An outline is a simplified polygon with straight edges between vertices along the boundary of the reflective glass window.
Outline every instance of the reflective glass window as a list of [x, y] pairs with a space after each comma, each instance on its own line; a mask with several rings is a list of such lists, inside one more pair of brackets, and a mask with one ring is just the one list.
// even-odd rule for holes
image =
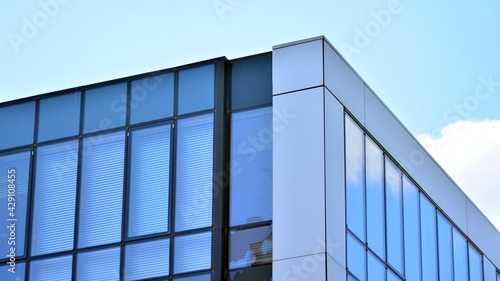
[[131, 132], [130, 188], [129, 201], [129, 216], [128, 237], [151, 234], [168, 231], [169, 215], [170, 171], [170, 144], [171, 124], [164, 125], [135, 130]]
[[351, 233], [348, 233], [347, 238], [347, 265], [350, 273], [354, 275], [358, 279], [361, 281], [366, 281], [366, 250], [363, 244], [358, 241]]
[[0, 280], [5, 281], [20, 281], [25, 280], [25, 269], [26, 265], [25, 262], [19, 262], [15, 261], [15, 266], [11, 267], [9, 264], [3, 263], [0, 266]]
[[365, 202], [364, 175], [364, 155], [363, 151], [364, 141], [363, 131], [361, 129], [347, 114], [345, 119], [346, 173], [347, 223], [350, 230], [363, 241], [365, 241]]
[[467, 241], [465, 237], [455, 228], [453, 228], [453, 252], [454, 260], [453, 258], [454, 264], [454, 281], [468, 281], [468, 262], [467, 245]]
[[80, 116], [81, 96], [80, 92], [71, 93], [42, 99], [40, 101], [38, 128], [38, 142], [72, 136], [78, 135], [80, 127]]
[[0, 150], [25, 145], [32, 144], [34, 137], [35, 113], [35, 102], [35, 101], [0, 107], [0, 132], [2, 132], [2, 136], [0, 139]]
[[114, 247], [95, 251], [77, 253], [77, 258], [76, 280], [120, 280], [120, 247]]
[[100, 131], [118, 127], [125, 125], [127, 110], [127, 83], [120, 83], [91, 89], [85, 91], [84, 118], [84, 133]]
[[[242, 269], [234, 271], [229, 272], [229, 276], [228, 281], [250, 280], [263, 281], [272, 280], [272, 266], [260, 266], [258, 267]], [[296, 278], [291, 278], [293, 279], [289, 279], [289, 280], [293, 280]]]
[[353, 277], [353, 276], [349, 274], [347, 280], [350, 281], [357, 281], [357, 279]]
[[201, 275], [197, 275], [185, 277], [180, 277], [172, 279], [175, 281], [210, 281], [211, 279], [211, 278], [210, 274], [203, 274]]
[[230, 233], [229, 257], [230, 261], [229, 266], [231, 268], [238, 268], [242, 267], [255, 266], [260, 264], [272, 262], [272, 226], [264, 226], [255, 228], [243, 230], [235, 230]]
[[439, 275], [440, 280], [453, 280], [453, 263], [452, 232], [452, 228], [451, 224], [447, 219], [442, 213], [438, 212], [437, 220], [438, 224], [438, 242], [439, 264]]
[[403, 263], [404, 259], [403, 248], [403, 228], [402, 183], [402, 172], [395, 166], [393, 162], [386, 158], [385, 166], [386, 194], [386, 212], [387, 242], [387, 260], [400, 274], [404, 275], [404, 267]]
[[373, 254], [370, 252], [368, 252], [368, 280], [371, 281], [383, 281], [385, 280], [386, 270], [385, 264]]
[[387, 269], [387, 281], [401, 281], [401, 278], [391, 270], [389, 269]]
[[174, 273], [181, 273], [206, 269], [210, 269], [211, 265], [211, 232], [200, 233], [174, 237]]
[[500, 281], [500, 273], [497, 273], [497, 281]]
[[79, 223], [79, 231], [78, 244], [79, 248], [117, 242], [121, 240], [122, 204], [124, 161], [124, 152], [125, 136], [124, 132], [109, 133], [111, 134], [100, 135], [84, 139], [82, 157]]
[[383, 164], [384, 158], [381, 149], [372, 141], [370, 137], [366, 136], [366, 191], [367, 225], [367, 240], [369, 248], [373, 250], [377, 255], [384, 259], [385, 259], [385, 217], [384, 194], [384, 179]]
[[[125, 247], [125, 270], [124, 275], [125, 280], [140, 280], [164, 276], [169, 274], [169, 267], [170, 239], [162, 239], [160, 240], [156, 240], [139, 243], [127, 244]], [[145, 257], [154, 257], [151, 259], [145, 260]]]
[[[30, 165], [31, 151], [24, 151], [10, 154], [6, 154], [0, 155], [0, 171], [2, 179], [2, 188], [0, 194], [0, 218], [5, 224], [0, 229], [0, 259], [10, 259], [10, 256], [21, 257], [25, 255], [25, 241], [27, 217], [28, 189], [30, 174]], [[15, 246], [14, 251], [10, 251], [11, 246]], [[15, 240], [9, 238], [13, 236]]]
[[65, 255], [52, 258], [45, 259], [39, 260], [32, 260], [30, 263], [30, 280], [71, 280], [72, 276], [72, 255]]
[[157, 75], [135, 80], [131, 82], [130, 107], [130, 123], [134, 124], [173, 116], [174, 92], [174, 73], [166, 73], [168, 74]]
[[272, 107], [267, 107], [258, 109], [234, 113], [232, 116], [231, 149], [231, 163], [232, 169], [231, 173], [230, 212], [230, 225], [239, 225], [257, 221], [272, 220], [272, 130], [271, 126], [272, 118]]
[[483, 279], [483, 271], [482, 256], [473, 246], [469, 244], [469, 265], [470, 281], [482, 281]]
[[422, 254], [422, 280], [433, 281], [438, 279], [437, 258], [437, 249], [436, 210], [434, 205], [424, 196], [426, 195], [421, 194], [420, 199], [421, 224]]
[[213, 114], [207, 114], [178, 120], [177, 145], [177, 153], [175, 207], [175, 230], [179, 231], [204, 227], [211, 226], [212, 222], [212, 203], [213, 161]]
[[405, 272], [407, 281], [421, 281], [421, 266], [420, 243], [420, 231], [419, 192], [417, 188], [405, 175], [403, 178], [404, 222], [405, 259], [405, 265], [406, 263]]
[[76, 189], [77, 177], [78, 153], [78, 140], [37, 147], [36, 167], [33, 214], [31, 246], [31, 255], [38, 255], [69, 250], [73, 249]]
[[272, 102], [272, 55], [255, 58], [234, 62], [232, 65], [231, 76], [231, 101], [233, 110], [248, 107], [260, 105]]
[[184, 114], [214, 108], [215, 75], [215, 68], [213, 64], [187, 69], [179, 71], [178, 94], [178, 114]]

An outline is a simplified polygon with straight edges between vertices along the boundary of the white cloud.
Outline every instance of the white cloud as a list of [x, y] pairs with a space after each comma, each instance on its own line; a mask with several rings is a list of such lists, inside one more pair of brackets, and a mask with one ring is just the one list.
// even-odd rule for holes
[[480, 122], [466, 121], [459, 121], [448, 125], [441, 129], [441, 136], [437, 138], [427, 135], [422, 135], [416, 137], [470, 198], [500, 231], [500, 124], [500, 120], [485, 120]]

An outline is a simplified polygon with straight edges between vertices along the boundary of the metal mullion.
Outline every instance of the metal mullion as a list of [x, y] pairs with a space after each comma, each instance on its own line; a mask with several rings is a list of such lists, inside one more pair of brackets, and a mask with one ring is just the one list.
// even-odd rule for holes
[[169, 201], [169, 208], [168, 212], [169, 220], [169, 224], [168, 229], [169, 237], [169, 280], [172, 280], [172, 277], [174, 269], [173, 264], [175, 256], [174, 255], [174, 240], [175, 212], [175, 200], [176, 180], [177, 138], [177, 123], [178, 101], [178, 70], [174, 74], [174, 114], [172, 122], [170, 127], [171, 131], [170, 138], [170, 183], [169, 190], [170, 188]]

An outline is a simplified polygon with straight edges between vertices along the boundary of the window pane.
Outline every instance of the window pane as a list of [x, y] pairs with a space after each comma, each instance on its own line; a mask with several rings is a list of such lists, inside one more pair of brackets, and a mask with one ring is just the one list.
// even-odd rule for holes
[[210, 274], [201, 274], [203, 275], [199, 275], [184, 277], [175, 278], [172, 280], [177, 281], [210, 281], [211, 279], [211, 278]]
[[84, 139], [82, 159], [79, 226], [78, 247], [86, 247], [121, 241], [122, 201], [123, 185], [124, 155], [124, 131]]
[[211, 265], [211, 233], [207, 232], [201, 233], [174, 237], [174, 273], [180, 273], [199, 270], [210, 269]]
[[385, 259], [385, 221], [384, 190], [383, 155], [381, 149], [366, 135], [366, 181], [367, 227], [367, 240], [369, 248], [382, 258]]
[[167, 74], [157, 75], [136, 80], [131, 82], [130, 113], [130, 123], [132, 124], [154, 120], [173, 116], [174, 90], [174, 73], [169, 73]]
[[387, 281], [401, 281], [401, 280], [394, 272], [389, 269], [387, 269]]
[[73, 92], [75, 93], [66, 94], [54, 97], [41, 99], [40, 101], [38, 131], [38, 142], [65, 137], [78, 135], [80, 126], [80, 112], [81, 96], [80, 92]]
[[84, 118], [84, 133], [93, 132], [124, 126], [126, 121], [127, 95], [127, 83], [120, 83], [102, 87], [86, 90], [85, 95]]
[[483, 275], [482, 256], [474, 247], [469, 244], [469, 261], [470, 277], [470, 281], [482, 281], [483, 279]]
[[169, 215], [170, 171], [170, 124], [146, 128], [132, 131], [131, 136], [131, 153], [129, 214], [128, 237], [151, 234], [168, 231]]
[[77, 280], [90, 280], [101, 281], [119, 280], [120, 276], [120, 247], [113, 247], [115, 248], [79, 253], [77, 255]]
[[76, 188], [78, 157], [78, 140], [61, 143], [46, 146], [42, 146], [37, 149], [33, 219], [31, 255], [38, 255], [74, 249], [73, 248]]
[[8, 148], [31, 144], [33, 143], [34, 136], [35, 114], [35, 102], [33, 101], [8, 106], [4, 107], [0, 107], [0, 132], [2, 132], [2, 136], [0, 139], [0, 150]]
[[[4, 187], [0, 191], [0, 219], [6, 224], [0, 228], [0, 259], [4, 260], [8, 259], [12, 256], [21, 257], [25, 255], [25, 248], [24, 250], [26, 232], [27, 214], [28, 187], [30, 174], [30, 165], [31, 151], [25, 151], [12, 154], [4, 154], [0, 156], [0, 171]], [[10, 249], [14, 242], [15, 241], [15, 251], [11, 252]], [[16, 240], [9, 239], [11, 236], [14, 236]]]
[[230, 252], [229, 254], [230, 262], [229, 268], [237, 268], [251, 266], [255, 266], [264, 263], [268, 263], [272, 262], [272, 226], [265, 226], [263, 227], [253, 228], [251, 229], [231, 231], [230, 238]]
[[30, 262], [30, 280], [71, 280], [72, 276], [72, 255], [68, 255], [64, 256], [39, 260], [35, 260]]
[[439, 212], [438, 213], [437, 219], [438, 225], [438, 242], [439, 264], [439, 272], [440, 280], [453, 280], [453, 263], [452, 240], [452, 227], [450, 222]]
[[[229, 272], [229, 276], [228, 281], [240, 281], [240, 280], [244, 281], [248, 280], [263, 281], [270, 281], [272, 277], [272, 266], [262, 266], [258, 267], [250, 268]], [[285, 279], [288, 280], [296, 280], [296, 278], [291, 278], [293, 279]]]
[[386, 208], [387, 236], [387, 261], [402, 275], [404, 275], [404, 268], [403, 263], [404, 259], [403, 248], [403, 228], [402, 195], [402, 173], [390, 160], [386, 159], [385, 165], [386, 169]]
[[11, 267], [10, 265], [4, 265], [4, 262], [0, 267], [0, 280], [5, 281], [18, 281], [25, 280], [25, 263], [23, 262], [15, 262], [15, 267]]
[[368, 280], [371, 281], [384, 281], [385, 279], [386, 269], [385, 264], [381, 261], [374, 255], [370, 252], [368, 254]]
[[178, 113], [181, 114], [189, 113], [214, 108], [215, 73], [214, 75], [215, 68], [213, 64], [179, 71], [178, 108]]
[[421, 194], [420, 199], [421, 222], [422, 254], [422, 280], [430, 281], [437, 280], [438, 276], [437, 272], [437, 252], [436, 229], [436, 211], [434, 205], [424, 196], [426, 195]]
[[272, 131], [271, 127], [272, 117], [272, 107], [268, 107], [236, 113], [232, 115], [231, 152], [231, 160], [232, 170], [230, 184], [231, 182], [230, 203], [230, 222], [231, 226], [272, 219]]
[[350, 273], [357, 277], [361, 281], [366, 281], [366, 250], [363, 244], [362, 244], [350, 233], [348, 233], [347, 238], [347, 265]]
[[404, 228], [405, 250], [405, 262], [406, 266], [405, 271], [407, 281], [421, 281], [421, 266], [420, 243], [420, 228], [419, 193], [417, 188], [407, 177], [403, 177], [404, 216]]
[[465, 238], [457, 229], [453, 228], [453, 244], [454, 266], [454, 275], [455, 281], [468, 281], [468, 261], [467, 246], [467, 242]]
[[[260, 105], [272, 102], [272, 55], [261, 57], [239, 61], [232, 64], [231, 80], [232, 108], [233, 110], [248, 107]], [[257, 83], [254, 81], [260, 81]]]
[[212, 209], [213, 155], [213, 114], [198, 116], [178, 120], [177, 151], [176, 187], [175, 222], [175, 230], [179, 231], [204, 227], [211, 226], [212, 222]]
[[345, 119], [346, 157], [346, 174], [347, 222], [349, 229], [361, 239], [365, 242], [365, 206], [364, 175], [363, 146], [364, 138], [362, 130], [359, 127], [347, 114]]
[[[161, 240], [155, 240], [141, 243], [127, 244], [125, 247], [125, 280], [137, 280], [141, 279], [161, 277], [169, 274], [169, 267], [170, 239], [163, 239]], [[145, 257], [152, 257], [152, 259], [145, 259]]]

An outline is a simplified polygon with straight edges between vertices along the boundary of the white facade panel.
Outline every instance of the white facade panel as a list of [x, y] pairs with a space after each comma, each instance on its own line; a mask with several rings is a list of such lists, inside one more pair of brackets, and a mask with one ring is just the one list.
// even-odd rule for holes
[[344, 267], [340, 264], [334, 259], [331, 256], [327, 255], [327, 279], [325, 280], [332, 281], [342, 281], [346, 279], [347, 271], [346, 273], [346, 268]]
[[[322, 254], [311, 255], [282, 260], [274, 261], [273, 264], [273, 280], [285, 281], [322, 281], [326, 280], [326, 254], [322, 253]], [[337, 279], [340, 280], [345, 280], [345, 275], [343, 279]]]

